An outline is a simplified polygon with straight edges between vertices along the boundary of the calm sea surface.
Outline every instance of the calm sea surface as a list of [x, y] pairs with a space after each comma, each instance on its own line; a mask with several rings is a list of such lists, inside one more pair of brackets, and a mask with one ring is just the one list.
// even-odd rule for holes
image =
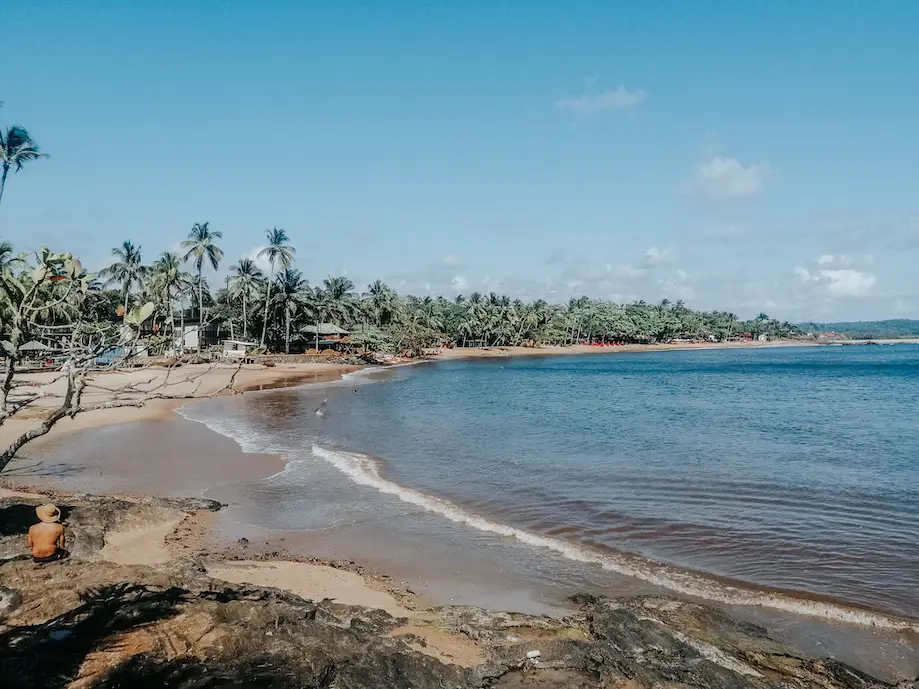
[[919, 619], [919, 346], [900, 345], [719, 350], [445, 362], [348, 377], [339, 384], [249, 395], [188, 407], [187, 415], [239, 440], [248, 451], [283, 451], [290, 461], [284, 472], [254, 485], [226, 487], [217, 497], [246, 505], [246, 520], [268, 528], [341, 533], [368, 540], [389, 539], [394, 550], [417, 548], [454, 569], [505, 571], [547, 586], [581, 580], [602, 589], [604, 572], [718, 601], [801, 611], [847, 621], [874, 620], [872, 613]]

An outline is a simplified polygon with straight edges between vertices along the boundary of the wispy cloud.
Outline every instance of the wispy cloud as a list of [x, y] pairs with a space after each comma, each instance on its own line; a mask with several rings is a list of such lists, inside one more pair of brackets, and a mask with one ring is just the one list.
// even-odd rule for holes
[[771, 171], [769, 165], [764, 163], [752, 164], [745, 166], [735, 159], [715, 155], [711, 160], [696, 167], [693, 180], [684, 185], [684, 191], [721, 201], [741, 200], [757, 196], [765, 189], [765, 182]]
[[587, 116], [611, 110], [628, 110], [636, 107], [646, 100], [648, 95], [643, 89], [631, 90], [622, 86], [597, 94], [587, 94], [566, 97], [555, 101], [556, 109], [574, 112], [581, 115]]

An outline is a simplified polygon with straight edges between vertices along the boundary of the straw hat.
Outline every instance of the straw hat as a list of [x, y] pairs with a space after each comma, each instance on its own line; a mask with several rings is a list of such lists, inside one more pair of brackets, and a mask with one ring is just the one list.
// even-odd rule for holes
[[52, 504], [45, 504], [36, 508], [36, 513], [41, 522], [50, 523], [58, 522], [60, 518], [60, 512], [59, 508]]

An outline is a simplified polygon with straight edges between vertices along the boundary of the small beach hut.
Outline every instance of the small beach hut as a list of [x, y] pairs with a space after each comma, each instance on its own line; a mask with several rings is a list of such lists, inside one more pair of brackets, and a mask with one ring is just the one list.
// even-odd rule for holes
[[308, 325], [301, 328], [299, 332], [304, 339], [305, 344], [313, 344], [317, 350], [332, 349], [337, 349], [350, 333], [350, 332], [332, 323], [320, 323], [318, 326], [314, 325]]
[[257, 343], [237, 340], [224, 340], [222, 356], [224, 359], [235, 360], [247, 360], [248, 356], [250, 350], [258, 346]]
[[55, 349], [39, 341], [33, 340], [24, 344], [19, 347], [19, 352], [25, 364], [29, 366], [42, 366], [49, 360]]

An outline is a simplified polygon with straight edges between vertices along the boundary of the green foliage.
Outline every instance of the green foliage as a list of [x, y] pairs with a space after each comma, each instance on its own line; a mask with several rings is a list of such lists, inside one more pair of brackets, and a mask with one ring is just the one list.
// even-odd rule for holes
[[363, 332], [358, 332], [349, 337], [349, 346], [365, 351], [376, 352], [385, 352], [392, 353], [396, 351], [396, 343], [388, 334], [375, 328], [369, 328]]
[[855, 339], [888, 339], [911, 338], [919, 337], [919, 320], [901, 319], [890, 319], [881, 321], [831, 322], [819, 323], [811, 322], [798, 324], [798, 328], [804, 331], [813, 333], [834, 332]]

